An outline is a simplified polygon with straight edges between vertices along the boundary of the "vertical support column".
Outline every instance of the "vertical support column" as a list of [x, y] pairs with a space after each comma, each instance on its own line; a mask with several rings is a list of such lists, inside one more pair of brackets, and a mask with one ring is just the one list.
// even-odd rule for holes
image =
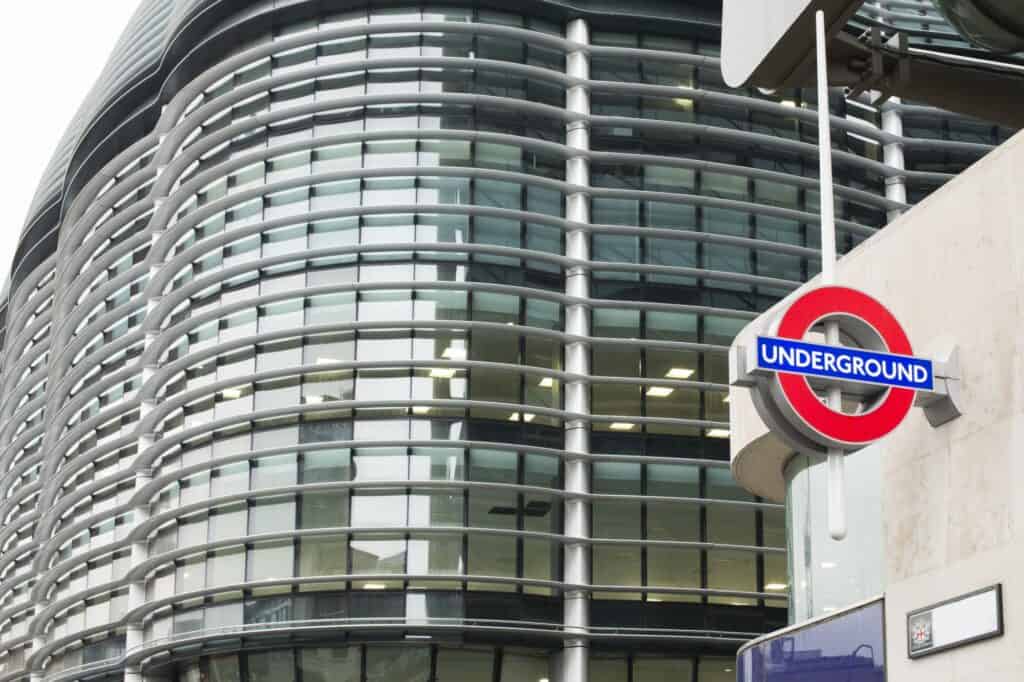
[[[890, 98], [881, 106], [881, 128], [883, 132], [897, 137], [900, 141], [883, 144], [883, 163], [887, 166], [902, 171], [906, 169], [902, 139], [904, 134], [901, 107], [901, 100], [897, 98]], [[906, 176], [901, 174], [885, 178], [885, 193], [887, 199], [905, 204], [907, 200], [906, 185]], [[877, 11], [875, 15], [876, 20], [881, 24], [885, 24], [885, 16], [882, 12], [885, 8], [884, 0], [876, 0], [873, 4]], [[902, 210], [894, 209], [887, 212], [887, 221], [891, 222], [903, 214]], [[898, 36], [893, 36], [888, 43], [896, 47], [900, 46]]]
[[[883, 161], [886, 166], [899, 170], [900, 174], [887, 177], [885, 181], [886, 199], [906, 204], [907, 200], [906, 177], [902, 172], [906, 169], [904, 153], [904, 146], [902, 140], [904, 134], [901, 107], [901, 101], [897, 98], [892, 98], [883, 105], [881, 112], [882, 132], [898, 137], [900, 139], [883, 145]], [[902, 215], [902, 210], [895, 209], [888, 211], [887, 217], [890, 222]]]
[[[40, 635], [33, 636], [31, 651], [40, 651], [46, 644], [46, 638]], [[42, 682], [44, 678], [44, 674], [42, 670], [38, 669], [29, 670], [29, 678], [30, 682]], [[46, 603], [38, 604], [35, 612], [37, 616], [46, 608]], [[42, 665], [41, 661], [38, 665]]]
[[[140, 400], [140, 420], [145, 426], [137, 441], [137, 457], [141, 456], [153, 447], [160, 438], [160, 433], [155, 430], [156, 424], [147, 423], [157, 405], [154, 396]], [[126, 653], [145, 645], [143, 621], [133, 620], [126, 624]], [[128, 603], [127, 610], [132, 613], [146, 605], [146, 588], [145, 579], [129, 583]], [[148, 541], [144, 538], [131, 544], [131, 566], [137, 566], [149, 559]], [[151, 510], [148, 498], [144, 498], [133, 509], [132, 525], [137, 526], [150, 518]], [[159, 367], [159, 363], [151, 358], [142, 368], [141, 379], [143, 388], [148, 389]], [[150, 467], [137, 469], [135, 473], [135, 491], [141, 490], [152, 481], [154, 473]], [[145, 682], [145, 678], [139, 665], [125, 666], [123, 682]], [[143, 357], [147, 357], [157, 338], [158, 331], [146, 331], [143, 348]], [[151, 296], [146, 300], [146, 312], [147, 318], [161, 302], [161, 295]], [[152, 262], [149, 268], [151, 282], [159, 272], [163, 262]], [[153, 230], [150, 243], [155, 246], [163, 235], [163, 230]], [[158, 197], [154, 199], [155, 213], [159, 213], [166, 197]], [[157, 169], [157, 179], [163, 172], [164, 166]]]
[[[130, 652], [144, 644], [144, 634], [142, 621], [127, 622], [125, 651]], [[145, 580], [129, 583], [128, 608], [130, 612], [145, 605], [146, 597]], [[144, 540], [131, 543], [131, 565], [136, 566], [148, 559], [148, 543]], [[144, 522], [150, 517], [149, 503], [143, 502], [133, 508], [133, 526]], [[135, 490], [139, 490], [152, 481], [153, 471], [147, 468], [136, 471]], [[124, 682], [144, 682], [140, 667], [135, 666], [126, 666], [124, 674]], [[152, 446], [156, 440], [155, 434], [145, 434], [139, 437], [138, 446], [139, 453]], [[152, 410], [155, 404], [148, 400], [142, 403], [142, 416]]]
[[[590, 548], [585, 541], [590, 537], [590, 503], [584, 496], [590, 491], [590, 466], [587, 458], [574, 456], [590, 454], [589, 422], [580, 418], [566, 421], [565, 448], [568, 454], [565, 465], [565, 490], [570, 494], [565, 503], [565, 534], [569, 539], [564, 548], [564, 579], [568, 584], [585, 585], [590, 583]], [[588, 682], [588, 641], [585, 635], [589, 627], [589, 591], [571, 587], [564, 594], [564, 626], [570, 637], [565, 641], [562, 666], [562, 682]], [[590, 223], [590, 196], [586, 189], [590, 183], [590, 164], [586, 153], [590, 148], [589, 119], [569, 122], [567, 130], [567, 144], [572, 155], [567, 161], [566, 182], [579, 187], [567, 196], [566, 215], [568, 222]], [[589, 27], [584, 19], [573, 19], [567, 25], [567, 39], [576, 44], [567, 55], [567, 77], [584, 81], [589, 80]], [[569, 412], [585, 415], [590, 413], [589, 381], [584, 379], [568, 380], [565, 389], [565, 409]], [[585, 337], [590, 335], [590, 311], [588, 303], [582, 302], [568, 303], [566, 310], [566, 333], [572, 336]], [[590, 348], [588, 342], [577, 340], [566, 345], [566, 372], [586, 377], [590, 372]], [[590, 296], [589, 269], [582, 266], [572, 266], [566, 276], [566, 295], [585, 300]], [[566, 237], [566, 255], [574, 260], [590, 261], [589, 234], [585, 229], [571, 228]], [[570, 113], [588, 117], [590, 112], [590, 94], [587, 84], [572, 84], [567, 91], [567, 108]]]

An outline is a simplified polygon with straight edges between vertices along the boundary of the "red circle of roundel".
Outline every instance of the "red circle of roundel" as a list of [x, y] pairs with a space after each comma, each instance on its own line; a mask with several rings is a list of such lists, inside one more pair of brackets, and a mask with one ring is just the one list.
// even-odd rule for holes
[[[833, 410], [823, 403], [811, 388], [806, 377], [799, 375], [778, 373], [777, 378], [783, 393], [793, 409], [808, 427], [832, 440], [855, 445], [862, 445], [879, 439], [895, 429], [910, 412], [916, 392], [911, 389], [890, 387], [885, 396], [875, 408], [866, 413], [851, 415]], [[820, 319], [834, 315], [844, 315], [858, 318], [868, 324], [878, 333], [888, 352], [908, 356], [913, 354], [910, 342], [899, 323], [882, 304], [862, 292], [844, 287], [830, 286], [813, 290], [795, 301], [781, 317], [777, 332], [777, 337], [800, 340]]]

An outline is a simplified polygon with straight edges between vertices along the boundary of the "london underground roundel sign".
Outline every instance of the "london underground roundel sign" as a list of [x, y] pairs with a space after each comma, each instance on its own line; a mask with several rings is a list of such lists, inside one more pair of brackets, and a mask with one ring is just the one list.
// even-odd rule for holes
[[[758, 336], [754, 345], [747, 350], [746, 369], [755, 379], [754, 403], [769, 426], [801, 450], [823, 451], [831, 448], [853, 451], [870, 444], [894, 430], [909, 413], [918, 391], [933, 392], [935, 380], [932, 361], [914, 357], [909, 339], [897, 320], [883, 305], [865, 293], [845, 287], [827, 286], [810, 291], [797, 299], [771, 323], [770, 335]], [[828, 321], [838, 325], [841, 345], [829, 345], [814, 338]], [[844, 410], [828, 407], [824, 392], [838, 386], [844, 397]]]

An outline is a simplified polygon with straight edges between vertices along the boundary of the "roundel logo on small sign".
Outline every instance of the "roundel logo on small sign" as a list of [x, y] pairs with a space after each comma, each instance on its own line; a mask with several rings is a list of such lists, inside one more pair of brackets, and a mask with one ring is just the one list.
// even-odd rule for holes
[[[773, 321], [766, 335], [761, 335], [741, 353], [742, 377], [733, 383], [752, 386], [755, 407], [768, 425], [799, 451], [822, 452], [832, 449], [855, 451], [891, 433], [908, 415], [918, 394], [936, 395], [935, 365], [932, 360], [915, 357], [908, 336], [891, 312], [875, 299], [858, 290], [837, 286], [827, 286], [809, 291], [795, 300]], [[834, 322], [839, 330], [840, 345], [824, 343], [823, 330], [826, 322]], [[843, 410], [832, 409], [824, 398], [829, 389], [838, 387], [843, 396]]]

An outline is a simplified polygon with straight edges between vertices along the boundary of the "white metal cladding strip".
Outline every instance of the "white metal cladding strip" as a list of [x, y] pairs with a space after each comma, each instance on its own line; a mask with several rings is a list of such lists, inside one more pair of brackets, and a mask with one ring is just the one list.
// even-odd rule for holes
[[[321, 404], [308, 404], [250, 412], [244, 415], [223, 418], [198, 426], [182, 429], [172, 435], [165, 435], [156, 442], [146, 442], [147, 447], [143, 449], [141, 439], [139, 454], [143, 459], [134, 465], [132, 470], [149, 475], [149, 470], [144, 468], [146, 459], [156, 457], [167, 449], [202, 434], [219, 430], [229, 426], [281, 416], [311, 414], [369, 407], [395, 407], [410, 408], [416, 405], [460, 408], [481, 407], [511, 410], [524, 407], [518, 403], [504, 403], [474, 400], [409, 400], [375, 401], [345, 400]], [[535, 414], [567, 420], [582, 420], [588, 422], [608, 423], [627, 421], [638, 424], [669, 424], [695, 426], [706, 428], [727, 428], [727, 424], [710, 420], [636, 416], [586, 414], [532, 405], [528, 409]], [[158, 425], [158, 420], [184, 402], [185, 398], [178, 400], [164, 401], [145, 417], [135, 430], [146, 435]], [[43, 565], [48, 548], [56, 548], [64, 536], [52, 537], [52, 526], [43, 523], [36, 534], [47, 539], [36, 562]], [[69, 533], [90, 526], [106, 516], [127, 511], [128, 507], [119, 507], [117, 511], [108, 510], [78, 521], [64, 532]], [[76, 501], [85, 497], [85, 493], [77, 490], [68, 497]], [[103, 488], [114, 484], [103, 479]], [[203, 393], [202, 389], [195, 389], [197, 394]], [[140, 439], [152, 438], [143, 434]], [[57, 519], [49, 519], [50, 524]]]
[[[16, 432], [36, 410], [42, 410], [45, 406], [46, 395], [40, 395], [22, 406], [13, 408], [13, 413], [3, 416], [2, 427], [0, 427], [0, 443], [3, 443], [3, 451], [12, 446], [13, 439], [22, 437]], [[13, 393], [8, 403], [13, 403], [15, 398], [20, 399], [25, 393]], [[35, 383], [31, 374], [24, 383], [31, 385]], [[29, 431], [34, 435], [36, 432], [33, 426]], [[6, 471], [2, 476], [6, 476], [10, 472]]]
[[[388, 633], [409, 631], [444, 637], [446, 633], [465, 632], [511, 636], [548, 636], [553, 642], [566, 639], [569, 635], [557, 624], [546, 622], [437, 618], [409, 621], [404, 618], [360, 619], [356, 618], [315, 621], [289, 621], [241, 626], [233, 626], [180, 634], [151, 641], [136, 649], [131, 649], [121, 658], [80, 666], [48, 676], [38, 675], [39, 682], [59, 682], [77, 677], [85, 672], [99, 672], [120, 665], [136, 666], [151, 658], [174, 649], [196, 647], [207, 642], [242, 637], [253, 638], [262, 635], [271, 637], [294, 633], [323, 634], [353, 630]], [[657, 640], [665, 643], [710, 644], [723, 644], [738, 646], [759, 633], [652, 629], [613, 629], [601, 628], [589, 631], [586, 636], [590, 641], [608, 638]], [[60, 647], [46, 646], [47, 654], [52, 653]], [[7, 678], [0, 678], [0, 682], [7, 682]], [[40, 660], [34, 655], [30, 660]]]
[[[220, 458], [169, 473], [148, 482], [144, 488], [136, 490], [133, 502], [118, 508], [127, 510], [134, 504], [147, 501], [160, 486], [188, 475], [211, 467], [255, 457], [262, 457], [293, 451], [295, 447], [267, 449]], [[391, 483], [376, 481], [355, 481], [295, 486], [295, 491], [343, 488], [378, 488], [387, 486], [425, 488], [460, 487], [502, 487], [502, 484], [467, 482], [442, 482], [410, 479]], [[650, 501], [670, 501], [713, 506], [734, 506], [756, 508], [778, 508], [773, 504], [702, 498], [684, 498], [642, 495], [585, 494], [586, 499], [632, 499]], [[300, 449], [312, 452], [340, 447], [388, 447], [398, 445], [408, 447], [437, 445], [437, 441], [344, 441], [303, 445]], [[46, 573], [41, 589], [72, 569], [75, 565], [116, 550], [117, 545], [104, 545], [60, 563], [60, 571]], [[515, 445], [503, 445], [480, 441], [445, 441], [446, 445], [457, 447], [484, 447], [551, 454], [563, 458], [567, 456], [566, 451]], [[261, 489], [240, 493], [240, 498], [258, 497], [279, 494], [283, 489], [269, 492]], [[558, 496], [575, 497], [573, 493], [547, 488], [525, 487], [530, 490]], [[634, 456], [592, 455], [587, 458], [607, 460], [636, 460]], [[60, 540], [74, 533], [79, 526], [94, 522], [94, 519], [84, 520], [74, 529], [64, 532], [51, 547], [60, 544]], [[189, 506], [176, 508], [163, 515], [177, 516], [195, 510]], [[687, 460], [686, 463], [708, 466], [721, 465], [717, 461]], [[72, 506], [67, 500], [62, 500], [57, 504], [61, 510]], [[661, 459], [661, 461], [680, 463], [678, 459]], [[202, 508], [207, 502], [196, 503], [196, 509]], [[219, 503], [227, 500], [218, 498]]]
[[[52, 314], [52, 306], [34, 321], [28, 324], [27, 319], [32, 317], [38, 308], [38, 300], [34, 297], [18, 306], [8, 308], [7, 328], [10, 333], [14, 333], [13, 337], [8, 337], [4, 342], [4, 352], [12, 352], [19, 344], [27, 342], [33, 331], [39, 329], [45, 324], [42, 320], [48, 322]], [[36, 291], [39, 301], [55, 294], [55, 281], [51, 280]], [[35, 272], [42, 274], [46, 272], [45, 266]], [[9, 372], [9, 366], [5, 366], [5, 374]], [[19, 353], [18, 358], [23, 360]]]
[[[241, 130], [260, 126], [274, 121], [292, 118], [329, 110], [339, 106], [358, 107], [369, 104], [441, 102], [489, 105], [536, 111], [569, 120], [582, 120], [583, 114], [569, 115], [563, 110], [541, 104], [495, 96], [443, 93], [417, 93], [402, 95], [364, 95], [322, 101], [255, 115], [250, 119], [242, 122]], [[810, 144], [762, 134], [714, 127], [708, 125], [606, 116], [586, 115], [591, 124], [620, 125], [666, 129], [739, 141], [801, 152], [809, 157], [816, 148]], [[767, 215], [774, 215], [815, 223], [819, 218], [813, 214], [752, 202], [724, 199], [702, 195], [685, 195], [629, 190], [640, 195], [663, 196], [666, 201], [737, 208]], [[846, 155], [854, 165], [884, 168], [884, 164], [867, 160], [852, 154], [836, 151], [837, 156]], [[872, 234], [874, 230], [850, 221], [840, 220], [836, 224], [857, 234]], [[237, 197], [247, 196], [258, 187], [248, 191], [240, 192], [203, 207], [205, 209]], [[162, 216], [154, 217], [158, 225], [167, 225], [171, 217], [168, 206]], [[300, 178], [265, 186], [283, 190]], [[537, 184], [558, 183], [558, 181], [532, 176]], [[613, 195], [615, 190], [595, 188], [595, 192]]]
[[[617, 308], [623, 303], [615, 299], [572, 298], [556, 292], [518, 286], [471, 282], [438, 282], [422, 287], [408, 280], [399, 280], [392, 282], [354, 282], [315, 288], [315, 293], [335, 293], [348, 291], [401, 290], [416, 289], [461, 291], [471, 289], [479, 291], [514, 294], [526, 298], [546, 300], [568, 305], [580, 301], [586, 301], [590, 306], [600, 308]], [[296, 259], [296, 254], [286, 254], [247, 262], [222, 270], [207, 277], [192, 281], [160, 299], [140, 325], [141, 332], [157, 331], [167, 316], [193, 293], [203, 290], [212, 284], [234, 276], [276, 265], [332, 256], [342, 247], [327, 249], [309, 250]], [[144, 305], [141, 298], [133, 298], [120, 308], [97, 319], [82, 331], [81, 336], [66, 349], [64, 358], [58, 360], [66, 370], [70, 362], [68, 355], [80, 347], [85, 348], [97, 338], [97, 334], [128, 313], [142, 309]], [[754, 313], [732, 309], [699, 305], [651, 302], [632, 303], [636, 309], [708, 314], [739, 319], [752, 319]], [[297, 297], [294, 292], [281, 292], [222, 306], [217, 312], [239, 311], [261, 303]], [[211, 319], [212, 312], [207, 311], [201, 315], [189, 318], [191, 322]]]
[[[560, 544], [572, 543], [574, 539], [561, 534], [535, 531], [466, 526], [410, 526], [404, 529], [383, 529], [379, 527], [356, 527], [344, 526], [246, 535], [241, 537], [212, 541], [168, 550], [138, 563], [133, 562], [130, 570], [118, 579], [88, 591], [90, 595], [112, 592], [145, 578], [161, 567], [183, 558], [216, 550], [257, 543], [296, 538], [312, 538], [365, 533], [388, 534], [389, 530], [419, 536], [442, 535], [489, 535], [538, 539]], [[726, 594], [733, 596], [756, 594], [761, 597], [780, 598], [778, 594], [699, 588], [677, 588], [658, 586], [594, 586], [551, 580], [492, 576], [462, 573], [458, 574], [406, 574], [411, 577], [442, 581], [475, 582], [478, 578], [512, 584], [542, 584], [564, 589], [587, 592], [604, 591], [633, 592], [637, 591], [685, 594]], [[741, 545], [724, 543], [614, 538], [595, 538], [586, 540], [586, 544], [623, 545], [636, 545], [776, 554], [785, 552], [785, 548]], [[339, 579], [369, 579], [377, 575], [354, 573], [304, 579], [298, 576], [270, 581], [243, 581], [237, 584], [249, 587], [257, 587], [269, 584], [297, 584], [327, 582]], [[169, 603], [186, 601], [192, 597], [176, 594], [165, 599], [147, 601], [129, 610], [119, 622], [131, 622], [157, 610]], [[86, 595], [77, 594], [46, 605], [34, 627], [37, 634], [61, 611], [74, 604]], [[195, 595], [210, 595], [232, 590], [229, 586], [218, 585], [195, 591]], [[263, 496], [264, 490], [260, 494], [211, 500], [211, 504]], [[184, 513], [203, 508], [204, 503], [198, 503], [180, 511]], [[177, 518], [174, 513], [164, 514], [161, 521]], [[400, 574], [380, 574], [396, 579]], [[279, 495], [288, 490], [282, 489], [275, 493]]]
[[[183, 593], [161, 599], [148, 601], [143, 608], [125, 613], [125, 622], [143, 618], [169, 605], [246, 589], [295, 585], [307, 586], [328, 583], [345, 582], [354, 580], [365, 581], [399, 580], [406, 581], [451, 583], [462, 582], [539, 587], [560, 591], [578, 589], [588, 592], [600, 592], [617, 593], [638, 591], [636, 586], [607, 585], [575, 585], [561, 581], [501, 576], [466, 574], [448, 575], [440, 574], [392, 573], [377, 574], [371, 573], [297, 577], [267, 580], [238, 582]], [[778, 593], [663, 586], [651, 585], [643, 590], [660, 594], [763, 599], [786, 601], [787, 597]], [[41, 622], [45, 623], [59, 616], [61, 612], [82, 599], [122, 589], [124, 578], [84, 591], [77, 595], [53, 602], [47, 606], [38, 616]], [[308, 533], [303, 536], [333, 535], [328, 528], [324, 533]]]
[[41, 284], [45, 285], [52, 281], [57, 261], [53, 255], [42, 261], [33, 271], [27, 274], [24, 281], [14, 290], [9, 292], [6, 300], [8, 321], [12, 321], [11, 314], [21, 310], [23, 306], [36, 303], [38, 298], [42, 298]]

